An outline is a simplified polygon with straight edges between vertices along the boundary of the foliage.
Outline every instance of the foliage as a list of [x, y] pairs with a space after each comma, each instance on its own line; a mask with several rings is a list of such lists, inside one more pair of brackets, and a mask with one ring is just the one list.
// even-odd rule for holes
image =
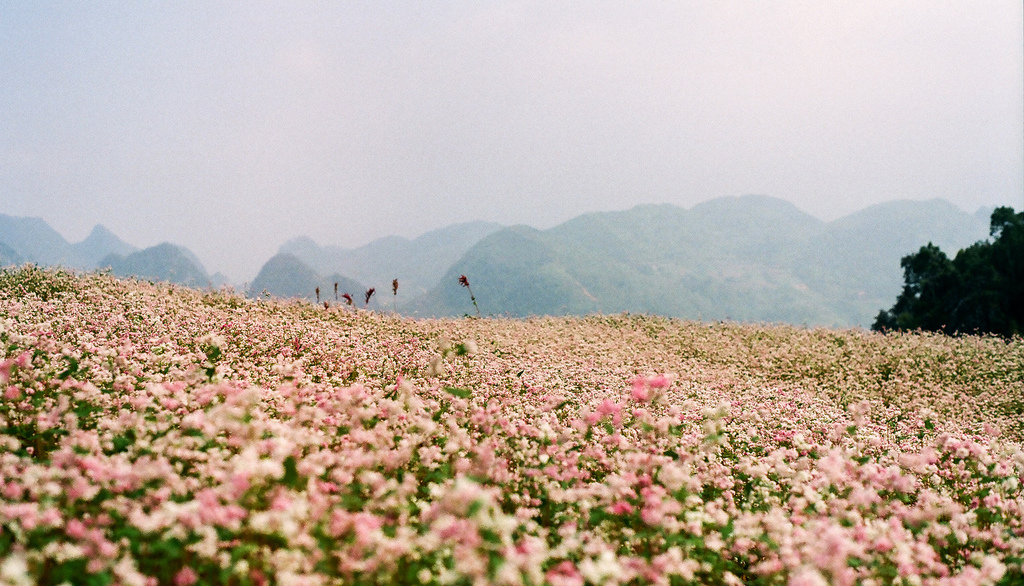
[[1012, 208], [1002, 207], [992, 212], [990, 228], [991, 241], [982, 241], [962, 250], [951, 260], [937, 247], [929, 243], [914, 254], [904, 257], [901, 262], [905, 277], [905, 288], [891, 309], [879, 313], [873, 326], [875, 330], [911, 330], [918, 329], [951, 333], [990, 333], [1005, 336], [1024, 334], [1024, 212], [1015, 214]]
[[993, 406], [1024, 398], [1024, 342], [991, 338], [695, 323], [633, 315], [517, 320], [412, 320], [350, 308], [321, 309], [306, 302], [265, 301], [141, 282], [41, 271], [7, 276], [44, 292], [71, 284], [76, 294], [25, 295], [19, 286], [0, 286], [0, 582], [54, 584], [663, 584], [1018, 584], [1024, 577], [1024, 453], [1014, 419]]
[[14, 297], [27, 297], [32, 296], [43, 301], [48, 301], [53, 298], [68, 293], [74, 293], [78, 287], [78, 278], [72, 273], [62, 269], [46, 269], [30, 264], [19, 267], [10, 267], [0, 268], [0, 291], [7, 295]]

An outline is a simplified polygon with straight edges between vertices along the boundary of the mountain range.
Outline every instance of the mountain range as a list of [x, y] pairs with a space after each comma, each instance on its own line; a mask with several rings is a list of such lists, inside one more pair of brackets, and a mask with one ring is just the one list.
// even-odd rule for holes
[[[901, 258], [931, 241], [950, 254], [988, 236], [988, 209], [971, 215], [943, 200], [887, 202], [826, 223], [782, 200], [762, 195], [714, 199], [687, 209], [671, 205], [642, 205], [625, 211], [584, 214], [547, 230], [482, 222], [451, 225], [410, 239], [390, 235], [358, 248], [322, 246], [305, 236], [284, 243], [246, 290], [248, 294], [314, 299], [318, 287], [321, 300], [332, 301], [335, 283], [361, 307], [367, 287], [377, 288], [369, 307], [393, 309], [415, 316], [449, 316], [476, 313], [458, 277], [466, 274], [484, 315], [513, 316], [643, 312], [693, 319], [783, 322], [809, 325], [868, 326], [881, 308], [890, 306], [902, 288]], [[30, 262], [89, 270], [108, 266], [114, 274], [200, 286], [217, 286], [227, 280], [221, 275], [208, 276], [198, 259], [184, 247], [166, 244], [139, 251], [98, 225], [83, 242], [70, 244], [41, 219], [0, 216], [0, 264]], [[393, 278], [400, 282], [397, 297], [390, 291]]]
[[380, 308], [378, 295], [367, 304], [365, 297], [367, 287], [351, 278], [338, 274], [323, 276], [293, 254], [281, 252], [267, 261], [251, 284], [247, 293], [254, 298], [263, 295], [291, 298], [295, 297], [319, 301], [344, 302], [341, 297], [348, 293], [353, 299], [354, 306]]
[[436, 285], [447, 270], [481, 239], [503, 228], [501, 224], [478, 221], [452, 225], [428, 232], [412, 240], [397, 236], [386, 236], [361, 247], [349, 249], [335, 246], [321, 246], [308, 237], [301, 237], [290, 240], [280, 247], [279, 252], [292, 255], [321, 274], [333, 273], [345, 275], [359, 282], [377, 284], [390, 284], [393, 279], [400, 276], [400, 287], [404, 299], [420, 296]]
[[44, 266], [59, 266], [81, 270], [110, 269], [112, 273], [119, 276], [172, 282], [194, 287], [217, 286], [226, 280], [221, 275], [209, 276], [197, 256], [184, 247], [167, 243], [140, 250], [123, 241], [102, 225], [97, 225], [82, 242], [70, 243], [43, 220], [39, 218], [22, 218], [0, 214], [0, 266], [29, 262]]
[[517, 225], [486, 236], [454, 264], [438, 285], [404, 309], [415, 315], [460, 315], [474, 312], [468, 293], [459, 285], [459, 277], [467, 274], [483, 313], [513, 316], [632, 312], [644, 312], [695, 319], [782, 322], [799, 324], [841, 326], [868, 326], [881, 308], [891, 305], [903, 285], [900, 259], [930, 241], [951, 252], [987, 237], [987, 215], [971, 215], [942, 200], [892, 202], [873, 206], [832, 222], [824, 222], [779, 199], [761, 196], [719, 198], [687, 209], [669, 205], [643, 205], [626, 211], [587, 214], [545, 231]]
[[0, 214], [0, 243], [16, 254], [19, 261], [30, 262], [45, 266], [60, 266], [87, 270], [97, 268], [101, 260], [111, 254], [127, 255], [136, 252], [136, 248], [120, 240], [117, 236], [101, 225], [97, 225], [85, 240], [72, 244], [40, 218], [21, 218]]
[[106, 256], [96, 264], [99, 268], [109, 268], [114, 275], [171, 282], [197, 288], [213, 286], [210, 278], [198, 258], [186, 248], [169, 243], [164, 243], [125, 255], [113, 253]]

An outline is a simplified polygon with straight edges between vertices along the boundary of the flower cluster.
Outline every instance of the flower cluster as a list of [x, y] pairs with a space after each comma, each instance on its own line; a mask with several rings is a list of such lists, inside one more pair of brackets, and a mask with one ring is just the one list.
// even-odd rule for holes
[[[1024, 455], [1011, 410], [1021, 396], [1024, 349], [1019, 341], [692, 323], [638, 316], [513, 320], [413, 320], [359, 310], [320, 309], [307, 303], [255, 300], [176, 287], [24, 268], [0, 274], [0, 583], [195, 584], [792, 584], [1010, 584], [1024, 581]], [[968, 406], [953, 392], [971, 394]]]

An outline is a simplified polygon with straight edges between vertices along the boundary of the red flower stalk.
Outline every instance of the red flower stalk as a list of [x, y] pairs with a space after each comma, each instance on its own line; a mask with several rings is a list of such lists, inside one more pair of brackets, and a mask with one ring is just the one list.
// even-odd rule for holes
[[317, 286], [315, 290], [316, 296], [316, 300], [319, 305], [320, 302], [320, 288], [318, 287]]
[[353, 300], [352, 296], [348, 293], [344, 293], [342, 296], [343, 299], [345, 299], [347, 305], [352, 306], [353, 304]]
[[371, 287], [366, 291], [365, 295], [365, 299], [364, 308], [367, 307], [369, 302], [371, 298], [375, 292], [375, 288]]
[[338, 284], [336, 281], [334, 284], [334, 292], [335, 300], [338, 301]]
[[394, 279], [392, 283], [392, 287], [394, 295], [397, 295], [397, 291], [399, 286], [399, 283], [397, 279]]
[[459, 277], [459, 283], [469, 291], [471, 298], [471, 300], [476, 310], [478, 317], [480, 316], [480, 311], [477, 302], [470, 286], [468, 278], [464, 274]]

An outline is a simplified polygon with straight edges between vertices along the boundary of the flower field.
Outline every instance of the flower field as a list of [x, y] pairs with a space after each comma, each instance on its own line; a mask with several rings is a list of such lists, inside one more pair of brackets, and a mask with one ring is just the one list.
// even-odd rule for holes
[[577, 318], [414, 320], [348, 308], [276, 301], [25, 267], [0, 274], [0, 584], [309, 584], [762, 584], [767, 585], [1024, 584], [1024, 340], [692, 322], [628, 315]]

